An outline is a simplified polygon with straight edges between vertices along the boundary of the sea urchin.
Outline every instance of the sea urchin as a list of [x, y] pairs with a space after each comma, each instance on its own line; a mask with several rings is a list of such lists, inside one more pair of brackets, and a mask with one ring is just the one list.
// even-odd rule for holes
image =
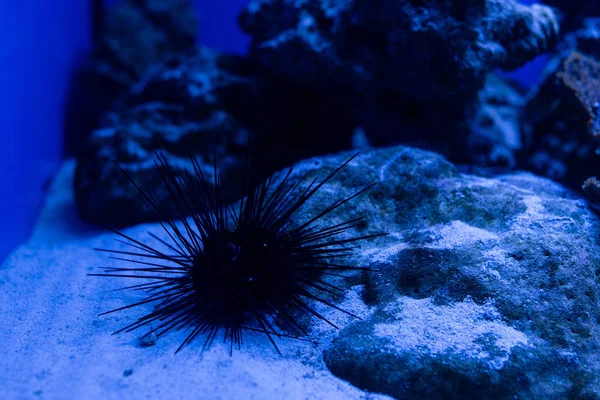
[[[243, 330], [257, 331], [265, 334], [279, 353], [274, 337], [297, 337], [308, 334], [297, 320], [298, 312], [310, 314], [336, 327], [312, 306], [310, 302], [318, 302], [347, 314], [353, 314], [336, 306], [328, 297], [340, 293], [340, 288], [326, 281], [325, 275], [341, 276], [339, 272], [365, 270], [369, 268], [342, 265], [340, 260], [352, 253], [356, 242], [384, 234], [342, 238], [338, 235], [362, 223], [362, 217], [325, 227], [317, 228], [317, 221], [373, 186], [369, 186], [345, 198], [337, 200], [303, 222], [298, 221], [299, 210], [321, 187], [352, 160], [353, 156], [318, 183], [316, 178], [300, 191], [304, 177], [292, 185], [290, 177], [294, 168], [289, 169], [279, 184], [273, 184], [272, 177], [260, 183], [250, 175], [247, 159], [244, 177], [244, 194], [237, 207], [226, 203], [221, 182], [214, 162], [214, 185], [209, 185], [196, 159], [192, 159], [194, 174], [179, 176], [163, 155], [158, 154], [155, 164], [168, 193], [168, 201], [173, 205], [181, 222], [169, 218], [160, 224], [169, 238], [164, 240], [150, 233], [152, 237], [163, 245], [165, 253], [114, 229], [119, 241], [131, 247], [131, 251], [96, 249], [114, 254], [112, 258], [128, 262], [130, 266], [104, 268], [104, 273], [89, 275], [141, 279], [149, 281], [125, 288], [145, 291], [146, 299], [107, 312], [102, 315], [148, 304], [154, 304], [154, 310], [114, 333], [149, 327], [147, 335], [154, 334], [158, 337], [173, 330], [188, 329], [189, 333], [176, 352], [201, 335], [205, 336], [203, 350], [212, 344], [219, 331], [223, 332], [225, 342], [229, 341], [231, 353], [234, 343], [240, 348]], [[159, 218], [164, 215], [165, 200], [138, 184], [117, 164], [119, 168], [143, 196], [148, 206]]]

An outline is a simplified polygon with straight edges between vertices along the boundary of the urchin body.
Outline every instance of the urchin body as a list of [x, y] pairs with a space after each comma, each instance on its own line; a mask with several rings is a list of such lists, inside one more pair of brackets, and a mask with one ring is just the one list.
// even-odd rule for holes
[[[208, 301], [214, 296], [233, 297], [239, 298], [241, 304], [255, 304], [263, 309], [270, 302], [276, 302], [284, 297], [289, 293], [297, 271], [288, 251], [278, 239], [276, 232], [267, 231], [259, 226], [244, 225], [236, 227], [234, 232], [217, 233], [214, 238], [208, 238], [204, 243], [203, 252], [195, 262], [192, 271], [192, 278], [201, 303]], [[202, 291], [205, 286], [223, 287], [215, 295]]]
[[341, 265], [335, 261], [352, 254], [353, 248], [345, 245], [383, 234], [338, 239], [339, 235], [361, 224], [361, 218], [317, 229], [317, 221], [371, 187], [367, 187], [348, 197], [335, 201], [307, 221], [299, 222], [298, 211], [328, 180], [356, 156], [351, 158], [318, 183], [314, 179], [304, 190], [298, 190], [303, 179], [290, 184], [291, 167], [279, 185], [272, 185], [271, 179], [258, 184], [251, 176], [245, 178], [244, 195], [237, 208], [225, 203], [215, 164], [214, 169], [215, 179], [211, 189], [196, 160], [192, 160], [195, 173], [193, 178], [180, 178], [160, 154], [156, 165], [170, 196], [167, 200], [159, 198], [132, 181], [144, 196], [149, 207], [160, 217], [165, 201], [172, 201], [178, 211], [181, 221], [180, 226], [172, 219], [160, 224], [171, 240], [156, 239], [169, 249], [168, 254], [114, 230], [134, 251], [100, 250], [119, 255], [142, 257], [143, 261], [120, 257], [112, 257], [134, 264], [126, 267], [105, 268], [106, 273], [91, 275], [145, 279], [150, 282], [128, 287], [147, 292], [147, 299], [108, 312], [113, 312], [153, 303], [155, 309], [117, 332], [134, 330], [145, 326], [151, 327], [148, 333], [160, 336], [172, 330], [188, 329], [189, 333], [177, 351], [201, 335], [205, 335], [204, 348], [211, 345], [220, 330], [225, 340], [240, 347], [244, 329], [265, 333], [278, 352], [273, 336], [287, 336], [282, 329], [295, 337], [308, 334], [294, 316], [296, 312], [308, 313], [335, 326], [312, 307], [311, 302], [319, 302], [352, 316], [326, 299], [328, 294], [340, 295], [341, 289], [325, 281], [323, 275], [337, 275], [341, 271], [364, 270], [368, 268]]

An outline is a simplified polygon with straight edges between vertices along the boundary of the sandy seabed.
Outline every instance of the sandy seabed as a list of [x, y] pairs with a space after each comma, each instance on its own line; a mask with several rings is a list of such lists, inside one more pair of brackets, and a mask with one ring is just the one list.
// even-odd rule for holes
[[[331, 374], [322, 360], [322, 351], [335, 335], [336, 330], [316, 321], [313, 332], [318, 344], [286, 339], [277, 342], [282, 354], [278, 355], [264, 335], [247, 333], [241, 350], [234, 349], [233, 356], [229, 356], [229, 345], [219, 341], [202, 353], [202, 338], [175, 355], [174, 353], [186, 334], [185, 330], [163, 336], [152, 346], [143, 347], [138, 340], [144, 331], [114, 335], [110, 334], [152, 309], [150, 305], [101, 317], [97, 314], [140, 300], [144, 293], [113, 290], [133, 283], [114, 279], [91, 277], [87, 274], [118, 262], [92, 248], [126, 248], [114, 240], [114, 234], [79, 223], [73, 200], [72, 185], [74, 162], [70, 161], [64, 164], [52, 185], [38, 223], [29, 241], [11, 254], [0, 268], [0, 398], [5, 399], [283, 399], [386, 399], [390, 397], [365, 393]], [[126, 233], [134, 237], [148, 239], [147, 230], [158, 232], [158, 225], [148, 224], [127, 229]], [[338, 315], [326, 315], [342, 326], [350, 321]], [[361, 304], [347, 304], [355, 311]], [[347, 302], [357, 302], [359, 297], [355, 296]]]

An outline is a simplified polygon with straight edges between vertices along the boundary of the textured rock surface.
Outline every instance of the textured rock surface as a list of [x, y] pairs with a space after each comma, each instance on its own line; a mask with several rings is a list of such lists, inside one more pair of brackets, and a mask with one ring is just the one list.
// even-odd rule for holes
[[[214, 151], [219, 156], [225, 176], [240, 170], [240, 154], [248, 131], [253, 132], [270, 165], [264, 168], [271, 172], [298, 159], [351, 148], [352, 132], [359, 130], [374, 147], [404, 142], [435, 149], [456, 162], [509, 168], [515, 165], [514, 153], [522, 145], [518, 123], [519, 94], [499, 78], [486, 76], [495, 67], [513, 68], [551, 46], [558, 30], [552, 12], [542, 6], [522, 6], [511, 0], [487, 0], [476, 4], [455, 0], [416, 2], [379, 0], [375, 6], [360, 2], [292, 1], [262, 1], [252, 2], [240, 19], [243, 28], [253, 36], [252, 58], [227, 56], [200, 49], [190, 56], [169, 57], [165, 64], [146, 74], [125, 72], [124, 84], [144, 76], [103, 122], [80, 155], [76, 183], [77, 203], [83, 220], [125, 226], [150, 219], [134, 189], [111, 162], [116, 159], [135, 178], [144, 177], [152, 190], [158, 190], [152, 170], [152, 151], [161, 151], [176, 162], [181, 173], [185, 173], [187, 156], [200, 155], [207, 170]], [[115, 30], [114, 45], [129, 48], [131, 39], [121, 30]], [[138, 10], [137, 3], [114, 11], [115, 17]], [[183, 5], [173, 0], [163, 9], [181, 10]], [[185, 33], [192, 23], [182, 23]], [[143, 2], [147, 8], [154, 2]]]
[[[559, 185], [523, 172], [490, 179], [463, 174], [437, 154], [405, 147], [366, 150], [322, 188], [301, 213], [306, 219], [328, 205], [375, 181], [379, 184], [322, 220], [323, 227], [365, 214], [368, 223], [347, 235], [389, 232], [389, 236], [366, 241], [349, 263], [377, 268], [378, 272], [353, 275], [335, 283], [347, 289], [345, 296], [331, 300], [361, 317], [360, 322], [327, 307], [315, 307], [340, 328], [340, 332], [313, 318], [305, 318], [316, 346], [301, 341], [281, 340], [279, 357], [265, 337], [248, 334], [243, 347], [229, 358], [227, 344], [218, 343], [201, 355], [202, 339], [174, 357], [173, 352], [187, 332], [165, 336], [149, 347], [142, 347], [134, 334], [109, 335], [137, 315], [134, 310], [98, 318], [96, 314], [140, 299], [141, 293], [110, 291], [127, 284], [85, 276], [99, 267], [119, 264], [90, 249], [96, 247], [130, 251], [107, 234], [100, 235], [78, 224], [70, 226], [62, 216], [74, 213], [71, 197], [61, 184], [71, 179], [62, 177], [51, 189], [52, 196], [31, 242], [12, 255], [0, 269], [0, 301], [11, 306], [0, 308], [0, 319], [11, 329], [0, 331], [0, 375], [8, 378], [3, 390], [11, 396], [29, 397], [36, 391], [53, 398], [67, 391], [69, 398], [85, 392], [88, 398], [142, 398], [170, 393], [182, 398], [212, 397], [325, 398], [358, 398], [367, 395], [344, 381], [364, 390], [400, 398], [598, 398], [600, 394], [600, 350], [598, 266], [600, 262], [599, 219], [581, 199]], [[296, 165], [291, 182], [306, 174], [305, 185], [315, 176], [321, 177], [349, 157], [347, 153], [306, 160]], [[158, 243], [146, 231], [166, 239], [158, 224], [129, 228], [126, 233], [153, 246]]]
[[[108, 8], [102, 20], [95, 21], [98, 25], [97, 38], [91, 59], [86, 61], [85, 65], [73, 74], [70, 82], [68, 103], [66, 107], [65, 145], [67, 156], [77, 156], [90, 132], [97, 128], [99, 123], [121, 94], [126, 93], [130, 86], [152, 68], [163, 63], [167, 59], [176, 55], [188, 55], [194, 52], [198, 28], [198, 19], [194, 6], [187, 0], [127, 0], [118, 2], [113, 6]], [[98, 12], [98, 17], [103, 16]]]
[[587, 116], [587, 127], [588, 133], [591, 138], [596, 140], [600, 139], [600, 64], [592, 58], [577, 52], [573, 52], [564, 62], [562, 71], [557, 74], [557, 77], [565, 87], [571, 91], [578, 101], [580, 108], [584, 110]]
[[126, 88], [145, 74], [150, 67], [162, 64], [166, 58], [174, 54], [188, 54], [194, 50], [196, 37], [198, 32], [198, 18], [192, 4], [187, 0], [128, 0], [119, 3], [108, 11], [105, 19], [103, 36], [94, 62], [96, 71], [101, 74], [105, 75], [118, 86]]
[[566, 35], [558, 46], [556, 53], [547, 66], [540, 84], [529, 96], [529, 100], [524, 112], [525, 120], [525, 157], [519, 166], [564, 183], [578, 189], [586, 178], [597, 173], [600, 166], [600, 158], [595, 154], [600, 128], [598, 105], [600, 101], [600, 82], [598, 78], [600, 53], [600, 19], [589, 19], [581, 30]]
[[[477, 102], [466, 108], [466, 117], [469, 134], [465, 144], [469, 151], [464, 153], [466, 158], [459, 161], [480, 166], [488, 166], [512, 168], [516, 167], [516, 153], [522, 149], [521, 115], [525, 100], [522, 94], [499, 77], [493, 74], [488, 74], [484, 88], [479, 91]], [[453, 159], [459, 159], [460, 149], [455, 149], [451, 153], [455, 155]]]
[[600, 211], [600, 182], [595, 176], [587, 179], [582, 186], [583, 191], [587, 196], [591, 206], [595, 208], [596, 210]]
[[[507, 86], [496, 79], [486, 85], [487, 74], [496, 68], [511, 69], [520, 65], [552, 47], [558, 34], [558, 26], [552, 11], [543, 5], [523, 6], [512, 0], [494, 0], [478, 1], [456, 0], [400, 1], [378, 0], [374, 2], [338, 1], [256, 0], [252, 1], [240, 18], [241, 27], [252, 37], [251, 56], [257, 59], [271, 72], [303, 86], [322, 91], [349, 110], [356, 124], [374, 146], [407, 143], [437, 150], [456, 163], [478, 163], [504, 167], [513, 165], [520, 140], [515, 108], [520, 105]], [[498, 104], [487, 102], [498, 95], [502, 97]]]
[[352, 120], [342, 108], [314, 90], [296, 88], [281, 80], [263, 75], [263, 69], [247, 58], [222, 54], [200, 47], [193, 56], [173, 58], [161, 68], [157, 68], [135, 84], [116, 109], [105, 117], [100, 128], [94, 131], [79, 157], [75, 183], [75, 191], [79, 212], [84, 221], [122, 226], [148, 221], [151, 217], [143, 205], [140, 195], [113, 163], [117, 161], [137, 181], [143, 181], [149, 190], [161, 193], [160, 181], [153, 168], [154, 152], [161, 151], [182, 175], [191, 172], [189, 157], [198, 156], [210, 180], [214, 153], [217, 157], [223, 179], [241, 173], [249, 132], [253, 132], [253, 145], [260, 151], [256, 158], [269, 173], [293, 162], [314, 155], [349, 148], [351, 143]]
[[454, 104], [461, 98], [471, 98], [483, 85], [486, 74], [495, 68], [515, 68], [547, 49], [554, 43], [558, 30], [558, 25], [550, 9], [541, 5], [523, 6], [512, 0], [487, 0], [483, 1], [453, 0], [400, 1], [394, 0], [361, 1], [287, 0], [256, 0], [251, 2], [240, 18], [242, 28], [252, 36], [251, 52], [276, 74], [289, 77], [304, 85], [319, 86], [326, 90], [337, 84], [354, 87], [359, 93], [374, 92], [383, 96], [397, 91], [426, 102], [451, 100]]
[[147, 221], [149, 217], [142, 197], [112, 162], [116, 160], [135, 181], [145, 183], [149, 189], [161, 194], [160, 180], [154, 168], [155, 151], [162, 151], [180, 174], [191, 173], [190, 156], [199, 156], [208, 176], [211, 176], [212, 154], [217, 154], [222, 173], [226, 178], [233, 166], [241, 166], [240, 160], [235, 158], [235, 138], [246, 139], [243, 128], [235, 118], [221, 109], [224, 96], [234, 96], [240, 85], [252, 85], [252, 79], [228, 73], [217, 66], [218, 55], [208, 50], [199, 50], [193, 57], [172, 61], [172, 68], [151, 74], [146, 78], [148, 82], [138, 84], [126, 100], [127, 104], [106, 116], [100, 129], [94, 131], [80, 155], [74, 183], [79, 215], [86, 221], [120, 226]]
[[354, 206], [353, 212], [367, 211], [374, 221], [369, 229], [386, 229], [394, 240], [364, 250], [363, 257], [380, 273], [364, 275], [363, 298], [373, 313], [344, 329], [325, 353], [325, 362], [335, 374], [362, 388], [400, 398], [464, 398], [470, 396], [484, 398], [597, 398], [600, 368], [595, 355], [600, 345], [598, 268], [600, 264], [598, 219], [585, 205], [560, 186], [524, 172], [488, 179], [458, 174], [452, 165], [430, 153], [403, 148], [367, 152], [346, 173], [344, 185], [359, 186], [367, 179], [379, 178], [380, 184]]

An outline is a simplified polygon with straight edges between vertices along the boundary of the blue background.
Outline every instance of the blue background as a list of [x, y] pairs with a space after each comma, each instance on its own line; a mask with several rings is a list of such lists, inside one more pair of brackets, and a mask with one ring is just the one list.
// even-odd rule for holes
[[[44, 185], [56, 170], [63, 156], [63, 114], [71, 75], [84, 61], [92, 46], [92, 0], [44, 0], [10, 1], [0, 1], [0, 89], [0, 234], [0, 262], [16, 246], [27, 238], [36, 218], [43, 199]], [[238, 53], [245, 53], [249, 41], [237, 27], [237, 15], [248, 0], [194, 0], [201, 19], [198, 40], [204, 45]], [[516, 76], [521, 80], [528, 81], [535, 78], [540, 68], [540, 61], [529, 65]], [[106, 5], [115, 4], [117, 0], [105, 0]]]
[[85, 1], [61, 0], [41, 1], [0, 1], [0, 66], [0, 165], [0, 260], [16, 245], [26, 238], [35, 220], [41, 199], [43, 185], [60, 160], [62, 153], [62, 116], [70, 74], [91, 43], [90, 22], [85, 16], [90, 15], [89, 4]]

